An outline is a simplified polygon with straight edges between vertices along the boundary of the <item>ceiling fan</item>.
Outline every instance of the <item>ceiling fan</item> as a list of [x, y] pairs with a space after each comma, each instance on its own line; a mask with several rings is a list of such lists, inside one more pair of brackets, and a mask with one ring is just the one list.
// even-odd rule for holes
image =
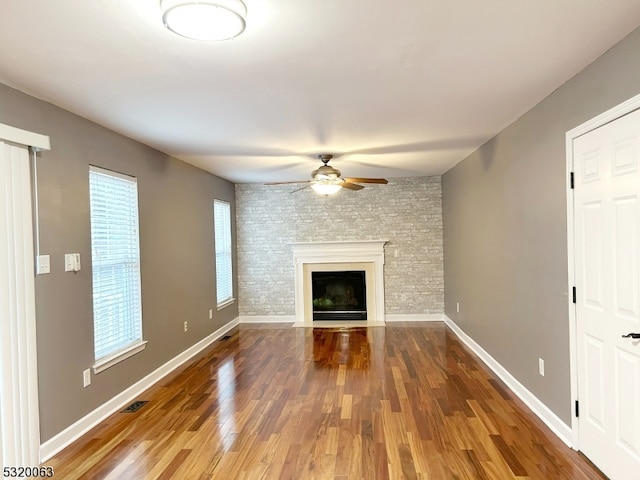
[[311, 173], [311, 180], [278, 182], [269, 182], [264, 185], [276, 185], [302, 183], [309, 184], [290, 193], [292, 193], [311, 187], [318, 193], [325, 195], [331, 195], [343, 188], [351, 190], [360, 190], [364, 188], [360, 183], [385, 184], [389, 183], [386, 179], [380, 178], [342, 177], [340, 170], [334, 168], [327, 163], [334, 157], [330, 154], [321, 154], [317, 157], [322, 161], [323, 165]]

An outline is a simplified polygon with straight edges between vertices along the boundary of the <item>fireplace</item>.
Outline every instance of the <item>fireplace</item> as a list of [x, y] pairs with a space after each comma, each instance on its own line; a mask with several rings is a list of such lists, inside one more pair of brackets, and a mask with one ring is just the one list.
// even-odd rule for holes
[[[387, 240], [364, 240], [358, 241], [301, 242], [292, 243], [295, 291], [295, 326], [305, 327], [349, 325], [383, 326], [385, 322], [384, 301], [384, 245]], [[322, 304], [326, 307], [322, 313], [327, 315], [320, 321], [314, 312], [322, 309], [314, 308], [314, 298], [320, 306], [322, 297], [326, 297], [327, 283], [314, 292], [313, 277], [324, 278], [321, 282], [326, 282], [328, 278], [335, 278], [338, 272], [342, 273], [361, 272], [357, 274], [363, 277], [362, 298], [358, 299], [359, 309], [339, 307], [340, 314], [328, 311], [331, 304], [325, 300]], [[342, 288], [346, 290], [346, 286], [336, 286], [336, 291]], [[348, 315], [353, 315], [350, 319], [344, 318]], [[322, 321], [330, 317], [332, 321]], [[354, 287], [354, 294], [358, 293]]]
[[358, 271], [311, 271], [312, 289], [313, 321], [329, 320], [367, 320], [366, 283], [366, 273], [363, 269]]

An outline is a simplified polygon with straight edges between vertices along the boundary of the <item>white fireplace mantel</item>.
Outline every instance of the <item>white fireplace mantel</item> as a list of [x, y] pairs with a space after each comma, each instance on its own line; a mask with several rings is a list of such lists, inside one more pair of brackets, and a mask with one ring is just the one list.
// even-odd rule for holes
[[360, 241], [302, 242], [291, 243], [293, 252], [295, 284], [295, 308], [296, 326], [313, 326], [311, 300], [311, 272], [351, 269], [360, 269], [365, 271], [365, 275], [367, 299], [367, 325], [384, 325], [385, 320], [384, 303], [384, 245], [388, 240], [364, 240]]

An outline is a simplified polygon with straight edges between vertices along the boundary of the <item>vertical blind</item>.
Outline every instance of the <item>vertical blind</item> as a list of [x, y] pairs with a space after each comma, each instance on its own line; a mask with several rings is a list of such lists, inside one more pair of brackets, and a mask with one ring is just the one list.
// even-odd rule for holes
[[[38, 387], [36, 341], [36, 325], [34, 281], [32, 213], [32, 193], [28, 151], [26, 147], [9, 143], [0, 138], [0, 466], [38, 465], [40, 456], [40, 436], [38, 406]], [[6, 478], [10, 476], [5, 467], [2, 472]]]
[[115, 355], [142, 341], [142, 322], [138, 214], [137, 182], [135, 178], [90, 166], [90, 202], [93, 291], [94, 349], [96, 361]]
[[233, 300], [232, 269], [232, 250], [231, 227], [231, 213], [230, 204], [226, 202], [218, 200], [214, 200], [214, 221], [215, 243], [216, 265], [216, 280], [217, 302], [218, 308]]

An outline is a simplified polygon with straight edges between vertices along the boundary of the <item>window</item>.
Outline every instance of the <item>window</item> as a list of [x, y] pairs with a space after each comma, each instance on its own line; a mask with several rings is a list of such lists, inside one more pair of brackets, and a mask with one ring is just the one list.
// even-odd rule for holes
[[230, 204], [226, 202], [218, 200], [214, 200], [214, 227], [215, 239], [216, 273], [217, 308], [220, 309], [233, 302], [232, 263], [231, 211]]
[[142, 320], [139, 247], [137, 182], [135, 178], [91, 166], [89, 171], [93, 293], [94, 346], [95, 361], [94, 372], [97, 373], [144, 349], [146, 342], [142, 342]]

